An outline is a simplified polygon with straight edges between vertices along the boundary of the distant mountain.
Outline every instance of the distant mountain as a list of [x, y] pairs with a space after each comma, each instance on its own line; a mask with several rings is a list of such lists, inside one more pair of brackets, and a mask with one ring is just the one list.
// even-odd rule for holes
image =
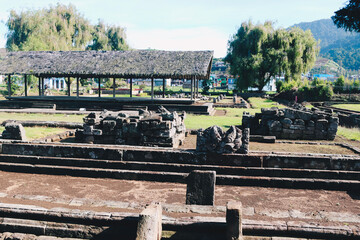
[[292, 27], [298, 27], [304, 30], [310, 29], [315, 39], [320, 40], [320, 55], [330, 59], [337, 63], [341, 66], [347, 69], [356, 70], [360, 70], [360, 33], [349, 33], [342, 29], [337, 28], [333, 23], [331, 19], [324, 19], [311, 22], [306, 22], [293, 25]]

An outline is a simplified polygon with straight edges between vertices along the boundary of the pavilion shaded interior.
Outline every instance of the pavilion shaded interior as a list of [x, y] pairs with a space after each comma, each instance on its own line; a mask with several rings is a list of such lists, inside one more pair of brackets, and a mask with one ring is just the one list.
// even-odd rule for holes
[[[9, 52], [0, 55], [0, 74], [5, 75], [10, 79], [12, 75], [24, 75], [25, 89], [25, 96], [27, 96], [27, 76], [30, 75], [36, 76], [39, 80], [39, 96], [44, 96], [44, 78], [59, 77], [67, 78], [68, 96], [70, 96], [70, 77], [76, 78], [76, 96], [79, 97], [79, 82], [80, 78], [112, 78], [114, 82], [113, 87], [113, 96], [115, 99], [115, 78], [122, 78], [130, 79], [130, 97], [132, 97], [132, 79], [151, 79], [151, 97], [153, 100], [154, 94], [154, 79], [163, 79], [163, 98], [165, 94], [165, 78], [178, 79], [191, 79], [191, 99], [196, 98], [199, 90], [199, 80], [209, 79], [213, 55], [213, 51], [174, 51], [152, 50], [131, 50], [129, 51], [40, 51], [18, 52]], [[11, 81], [8, 81], [9, 97], [11, 97]], [[101, 97], [100, 83], [99, 85], [99, 97]]]

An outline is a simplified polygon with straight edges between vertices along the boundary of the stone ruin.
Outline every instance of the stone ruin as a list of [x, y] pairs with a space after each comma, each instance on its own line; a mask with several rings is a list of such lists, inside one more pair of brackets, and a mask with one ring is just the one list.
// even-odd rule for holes
[[156, 113], [145, 110], [139, 110], [137, 114], [131, 115], [121, 111], [120, 112], [104, 111], [100, 113], [93, 112], [84, 118], [83, 129], [77, 129], [76, 134], [75, 134], [77, 142], [109, 144], [150, 146], [173, 147], [177, 147], [182, 144], [185, 138], [185, 134], [186, 130], [184, 120], [186, 114], [184, 111], [181, 115], [176, 112], [171, 112], [161, 106]]
[[321, 111], [315, 108], [311, 109], [311, 110], [304, 107], [297, 107], [298, 109], [287, 108], [281, 109], [275, 107], [271, 108], [262, 108], [261, 113], [257, 113], [254, 115], [244, 112], [242, 120], [242, 128], [250, 128], [252, 134], [257, 135], [274, 136], [280, 139], [305, 140], [334, 140], [338, 128], [339, 120], [337, 116], [332, 114], [332, 113]]
[[1, 138], [4, 139], [8, 139], [17, 140], [26, 141], [25, 129], [24, 128], [22, 125], [22, 124], [15, 122], [17, 121], [14, 121], [6, 123], [5, 128], [5, 129], [2, 133]]
[[250, 130], [246, 128], [242, 130], [232, 125], [225, 133], [219, 126], [213, 126], [204, 130], [202, 129], [198, 130], [197, 139], [197, 143], [196, 150], [200, 152], [209, 152], [221, 154], [224, 153], [240, 153], [247, 154], [249, 150], [249, 146]]

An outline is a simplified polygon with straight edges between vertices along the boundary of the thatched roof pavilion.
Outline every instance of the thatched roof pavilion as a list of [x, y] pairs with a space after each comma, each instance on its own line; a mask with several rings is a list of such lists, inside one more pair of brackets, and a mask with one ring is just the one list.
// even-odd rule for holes
[[198, 79], [208, 79], [209, 77], [213, 53], [212, 51], [172, 51], [150, 50], [133, 50], [131, 51], [50, 51], [9, 52], [2, 58], [0, 58], [0, 74], [30, 74], [42, 77], [74, 77], [107, 77], [130, 78], [171, 78], [188, 79], [195, 77]]
[[159, 78], [188, 79], [197, 80], [209, 78], [213, 56], [213, 51], [173, 51], [151, 50], [133, 50], [129, 51], [40, 51], [18, 52], [9, 52], [0, 55], [0, 74], [7, 75], [32, 75], [36, 76], [40, 79], [51, 77], [99, 78], [137, 78], [150, 79]]

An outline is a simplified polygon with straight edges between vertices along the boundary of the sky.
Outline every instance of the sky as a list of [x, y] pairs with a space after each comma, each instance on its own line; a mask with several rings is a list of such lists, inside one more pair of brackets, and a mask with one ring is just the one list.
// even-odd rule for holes
[[97, 23], [99, 18], [108, 24], [121, 26], [126, 28], [127, 39], [131, 47], [137, 49], [186, 50], [214, 50], [214, 57], [225, 57], [227, 49], [227, 43], [230, 38], [237, 30], [242, 22], [250, 20], [257, 24], [269, 20], [275, 22], [275, 26], [285, 28], [297, 23], [329, 18], [334, 15], [334, 12], [346, 4], [347, 0], [224, 0], [115, 0], [59, 0], [55, 1], [47, 0], [0, 0], [0, 48], [5, 47], [7, 30], [5, 23], [8, 19], [10, 10], [21, 11], [41, 9], [57, 3], [67, 4], [72, 3], [81, 14], [93, 24]]

